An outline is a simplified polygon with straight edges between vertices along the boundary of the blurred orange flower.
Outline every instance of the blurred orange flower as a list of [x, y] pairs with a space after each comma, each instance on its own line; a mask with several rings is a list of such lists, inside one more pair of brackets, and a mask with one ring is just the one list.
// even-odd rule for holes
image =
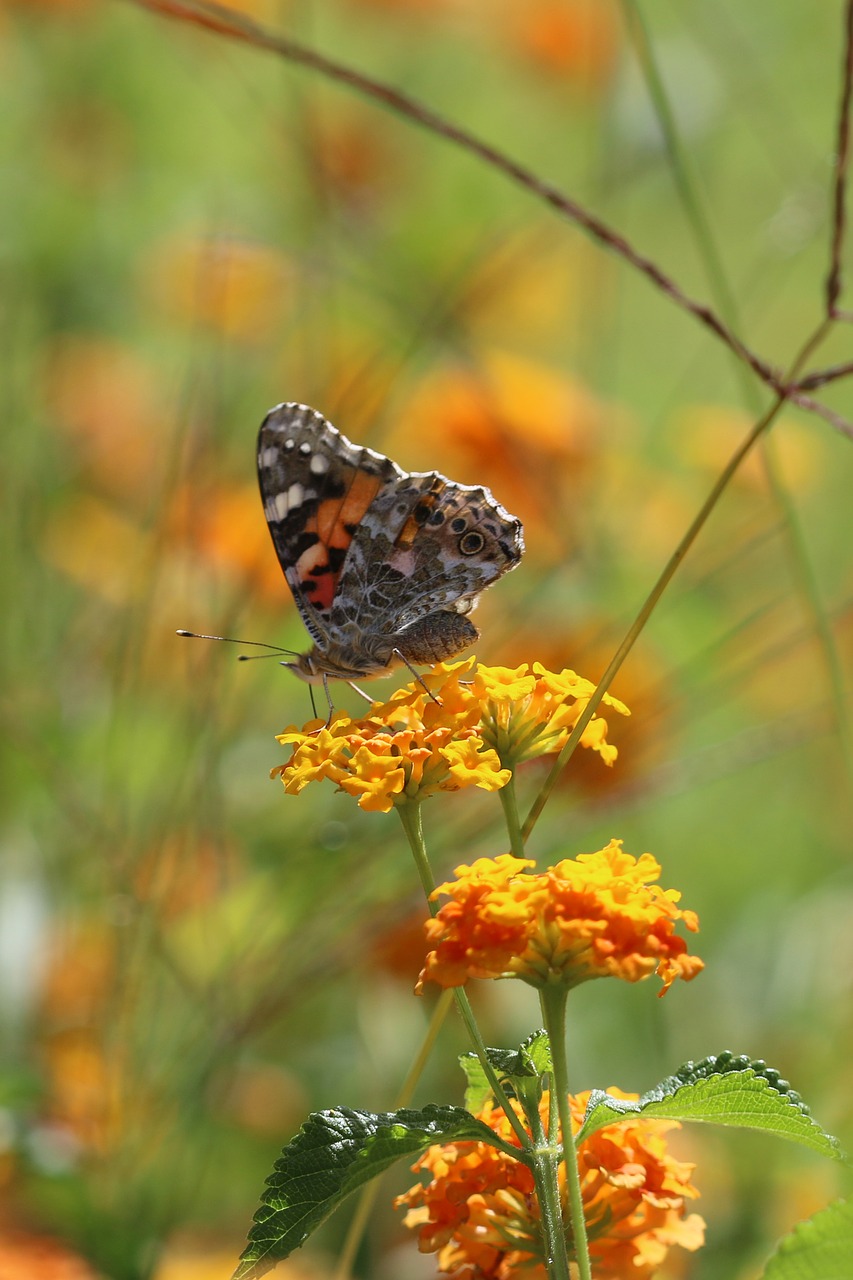
[[203, 325], [225, 338], [253, 345], [278, 336], [281, 324], [292, 299], [293, 274], [288, 260], [275, 248], [258, 242], [227, 235], [218, 236], [188, 233], [158, 243], [152, 247], [142, 265], [144, 288], [165, 311], [187, 326]]
[[455, 478], [489, 486], [499, 500], [507, 502], [525, 525], [528, 545], [540, 557], [563, 559], [577, 534], [574, 520], [583, 508], [577, 496], [600, 445], [604, 409], [589, 391], [566, 374], [498, 351], [483, 355], [477, 366], [449, 365], [430, 373], [398, 412], [400, 444], [410, 465], [435, 465], [436, 455], [446, 459], [445, 468]]
[[41, 1010], [49, 1022], [61, 1026], [89, 1023], [99, 1014], [112, 991], [116, 973], [116, 940], [113, 930], [100, 923], [89, 923], [66, 929], [51, 945], [42, 985]]
[[0, 1280], [98, 1280], [95, 1271], [78, 1255], [73, 1253], [58, 1242], [42, 1236], [14, 1232], [0, 1234]]
[[47, 1076], [50, 1119], [70, 1131], [86, 1151], [102, 1154], [112, 1148], [121, 1131], [121, 1111], [119, 1101], [122, 1073], [115, 1061], [110, 1062], [104, 1052], [100, 1033], [85, 1027], [68, 1027], [45, 1038], [42, 1050]]
[[137, 598], [146, 587], [153, 565], [153, 546], [149, 534], [112, 505], [86, 494], [79, 494], [46, 522], [42, 536], [42, 550], [46, 560], [91, 593], [113, 604], [124, 604]]
[[[596, 754], [575, 752], [558, 786], [579, 790], [593, 800], [601, 793], [634, 786], [671, 751], [677, 730], [672, 715], [677, 696], [666, 676], [667, 671], [647, 645], [641, 655], [636, 648], [619, 672], [615, 683], [626, 699], [605, 699], [605, 706], [612, 705], [619, 713], [619, 719], [608, 717], [608, 750], [618, 754], [619, 771], [599, 769]], [[604, 672], [622, 636], [614, 633], [612, 621], [584, 625], [544, 606], [539, 612], [530, 611], [525, 620], [506, 637], [502, 647], [511, 661], [519, 664], [531, 654], [539, 654], [543, 665], [558, 671], [565, 654], [572, 653], [584, 670]]]
[[[236, 1237], [229, 1248], [202, 1243], [175, 1243], [168, 1247], [153, 1273], [152, 1280], [227, 1280], [233, 1272], [236, 1258], [243, 1242]], [[276, 1280], [327, 1280], [331, 1273], [329, 1268], [314, 1260], [296, 1260], [289, 1258], [276, 1266]]]
[[161, 489], [168, 420], [156, 391], [156, 371], [128, 346], [98, 334], [64, 334], [47, 353], [45, 361], [46, 398], [51, 421], [74, 443], [81, 463], [91, 478], [104, 491], [144, 505]]
[[135, 868], [133, 883], [138, 900], [152, 904], [162, 920], [174, 920], [215, 900], [232, 883], [237, 870], [236, 849], [222, 839], [190, 829], [172, 831], [158, 844], [144, 852]]
[[455, 880], [438, 886], [431, 897], [447, 896], [451, 899], [425, 925], [426, 940], [431, 946], [417, 989], [430, 980], [444, 987], [462, 986], [469, 978], [517, 977], [535, 987], [558, 984], [569, 989], [593, 978], [610, 976], [634, 983], [656, 972], [664, 984], [660, 994], [664, 994], [676, 978], [691, 980], [704, 968], [701, 960], [687, 954], [687, 942], [673, 931], [680, 920], [690, 932], [699, 930], [696, 913], [676, 907], [681, 893], [654, 885], [662, 869], [648, 852], [637, 859], [622, 851], [621, 841], [613, 840], [602, 850], [562, 861], [538, 875], [527, 870], [536, 864], [507, 854], [456, 867]]
[[[299, 794], [308, 783], [326, 778], [356, 798], [362, 808], [387, 812], [393, 807], [439, 791], [453, 791], [472, 785], [495, 791], [507, 784], [517, 761], [560, 750], [594, 686], [568, 670], [556, 676], [535, 663], [532, 675], [525, 666], [513, 672], [503, 668], [478, 666], [472, 658], [453, 664], [436, 664], [430, 672], [394, 693], [388, 703], [377, 703], [358, 721], [339, 711], [328, 723], [314, 719], [302, 729], [291, 726], [276, 740], [294, 748], [290, 760], [272, 771], [272, 776], [280, 776], [288, 794]], [[582, 744], [596, 751], [610, 764], [616, 751], [606, 743], [607, 722], [595, 716], [582, 737]], [[625, 710], [615, 699], [609, 702], [618, 710]]]
[[511, 5], [507, 17], [507, 33], [512, 35], [513, 49], [522, 53], [538, 68], [588, 91], [600, 91], [607, 88], [615, 70], [620, 47], [620, 21], [615, 5], [608, 0], [520, 0], [519, 4]]
[[350, 6], [358, 8], [374, 9], [381, 12], [395, 13], [399, 12], [403, 16], [418, 16], [429, 17], [449, 7], [450, 0], [349, 0]]
[[175, 494], [165, 521], [173, 542], [191, 546], [194, 556], [206, 562], [213, 571], [235, 586], [250, 587], [256, 594], [284, 609], [290, 607], [291, 597], [271, 543], [256, 484], [238, 484], [203, 480], [200, 475], [195, 475], [191, 484], [183, 485]]
[[393, 149], [390, 134], [384, 129], [381, 117], [357, 104], [349, 103], [345, 111], [334, 114], [311, 114], [307, 121], [311, 162], [308, 168], [308, 177], [316, 180], [321, 191], [333, 193], [336, 199], [358, 210], [370, 207], [387, 194], [389, 186], [399, 170], [401, 157]]
[[[416, 1185], [394, 1202], [408, 1209], [404, 1225], [418, 1230], [420, 1252], [437, 1252], [439, 1271], [462, 1280], [507, 1280], [522, 1275], [530, 1280], [546, 1280], [547, 1270], [533, 1176], [528, 1167], [486, 1143], [464, 1142], [431, 1147], [413, 1166], [413, 1172], [429, 1174], [430, 1182]], [[699, 1195], [690, 1181], [694, 1166], [677, 1161], [668, 1153], [665, 1133], [681, 1127], [676, 1123], [636, 1118], [597, 1131], [578, 1150], [584, 1212], [596, 1280], [651, 1280], [674, 1245], [694, 1251], [704, 1243], [704, 1221], [696, 1214], [685, 1215], [687, 1203]], [[489, 1103], [477, 1114], [508, 1146], [520, 1146], [504, 1112]], [[569, 1096], [573, 1132], [581, 1126], [589, 1094]], [[546, 1090], [539, 1105], [544, 1129], [549, 1123], [550, 1097]], [[561, 1199], [566, 1204], [565, 1168], [559, 1167]], [[630, 1100], [637, 1096], [610, 1089], [614, 1096]], [[525, 1124], [521, 1106], [513, 1102], [517, 1116]], [[569, 1256], [573, 1260], [572, 1243], [568, 1238]]]

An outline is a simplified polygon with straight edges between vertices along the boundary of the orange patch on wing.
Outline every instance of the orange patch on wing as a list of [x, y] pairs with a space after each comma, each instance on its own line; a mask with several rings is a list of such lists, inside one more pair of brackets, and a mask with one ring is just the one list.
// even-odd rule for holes
[[[424, 520], [417, 520], [413, 510], [395, 541], [395, 547], [400, 548], [407, 548], [411, 546], [423, 526]], [[415, 509], [426, 508], [431, 512], [435, 509], [444, 487], [443, 482], [440, 489], [435, 487], [421, 496]]]
[[396, 547], [409, 547], [412, 543], [417, 535], [421, 525], [415, 520], [414, 516], [410, 516], [403, 527], [395, 542]]
[[320, 542], [316, 542], [305, 550], [296, 563], [295, 567], [298, 580], [313, 605], [321, 610], [331, 607], [340, 573], [328, 572], [329, 559], [328, 548]]
[[310, 600], [316, 608], [325, 610], [331, 607], [336, 592], [337, 584], [340, 574], [329, 573], [312, 579], [316, 584], [316, 590], [310, 593]]
[[381, 478], [356, 470], [351, 486], [342, 499], [328, 499], [319, 505], [316, 516], [316, 528], [318, 536], [324, 545], [346, 548], [352, 540], [352, 535], [345, 526], [359, 523], [382, 486]]
[[351, 528], [360, 522], [382, 486], [381, 478], [353, 469], [350, 486], [343, 498], [330, 498], [320, 503], [314, 516], [306, 525], [306, 532], [316, 532], [319, 542], [307, 549], [298, 560], [296, 567], [300, 582], [309, 581], [316, 585], [307, 594], [314, 607], [325, 611], [332, 606], [340, 576], [340, 570], [333, 572], [322, 572], [329, 563], [329, 548], [345, 552], [352, 540]]

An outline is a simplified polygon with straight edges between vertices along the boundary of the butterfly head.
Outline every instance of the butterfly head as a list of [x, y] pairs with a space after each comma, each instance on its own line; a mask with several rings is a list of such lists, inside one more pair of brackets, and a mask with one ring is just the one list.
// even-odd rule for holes
[[304, 654], [293, 653], [293, 661], [282, 660], [280, 665], [308, 684], [321, 684], [323, 679], [323, 672], [319, 669], [314, 657], [314, 651]]

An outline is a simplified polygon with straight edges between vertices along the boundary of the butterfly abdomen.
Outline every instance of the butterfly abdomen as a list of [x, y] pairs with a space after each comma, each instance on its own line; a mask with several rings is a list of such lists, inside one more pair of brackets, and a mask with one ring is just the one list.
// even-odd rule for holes
[[438, 610], [414, 622], [397, 634], [394, 648], [411, 664], [431, 664], [447, 660], [459, 654], [478, 639], [479, 631], [469, 618], [455, 611]]

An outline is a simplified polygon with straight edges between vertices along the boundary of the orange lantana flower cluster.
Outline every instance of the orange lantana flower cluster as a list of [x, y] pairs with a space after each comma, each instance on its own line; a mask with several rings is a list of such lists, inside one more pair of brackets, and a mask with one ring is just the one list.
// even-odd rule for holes
[[447, 895], [451, 898], [424, 927], [431, 947], [418, 986], [431, 979], [444, 987], [462, 986], [468, 978], [517, 977], [539, 988], [553, 983], [570, 988], [593, 977], [613, 976], [633, 983], [655, 972], [664, 980], [663, 995], [677, 976], [689, 981], [704, 967], [701, 960], [687, 954], [687, 944], [673, 929], [679, 920], [691, 931], [699, 929], [695, 912], [678, 909], [679, 892], [655, 885], [662, 869], [649, 853], [636, 858], [622, 851], [621, 841], [612, 840], [604, 849], [562, 861], [538, 874], [527, 871], [536, 864], [507, 854], [456, 867], [456, 879], [439, 886], [432, 896]]
[[[526, 664], [516, 669], [477, 667], [473, 658], [454, 664], [438, 664], [420, 680], [397, 691], [387, 703], [374, 703], [364, 718], [352, 719], [344, 712], [335, 713], [328, 726], [316, 719], [301, 729], [291, 726], [277, 740], [294, 748], [289, 762], [273, 770], [290, 794], [297, 794], [310, 782], [326, 778], [356, 798], [363, 809], [384, 811], [441, 790], [455, 790], [472, 785], [496, 791], [508, 783], [512, 768], [521, 761], [561, 749], [595, 687], [569, 670], [554, 675], [535, 663], [532, 672]], [[610, 765], [617, 750], [606, 741], [607, 723], [594, 716], [581, 737], [581, 744], [596, 751]], [[627, 714], [627, 709], [611, 698], [608, 704]]]
[[[414, 1186], [394, 1202], [408, 1208], [405, 1225], [418, 1229], [420, 1251], [437, 1253], [439, 1270], [460, 1280], [508, 1280], [522, 1274], [526, 1280], [546, 1280], [547, 1271], [533, 1175], [527, 1166], [486, 1143], [464, 1142], [431, 1147], [413, 1167], [413, 1172], [430, 1174], [431, 1182]], [[647, 1280], [657, 1272], [672, 1245], [694, 1250], [703, 1244], [704, 1222], [697, 1214], [685, 1215], [686, 1203], [698, 1195], [690, 1180], [694, 1166], [676, 1161], [668, 1152], [665, 1134], [679, 1124], [637, 1117], [599, 1130], [583, 1142], [578, 1152], [584, 1212], [596, 1280]], [[518, 1147], [518, 1141], [503, 1111], [489, 1103], [477, 1114], [506, 1144]], [[589, 1093], [569, 1098], [574, 1133], [580, 1129]], [[551, 1101], [546, 1090], [539, 1105], [543, 1128], [547, 1129]], [[565, 1207], [565, 1169], [560, 1165], [560, 1194]], [[611, 1095], [625, 1099], [637, 1097], [611, 1088]], [[570, 1237], [567, 1241], [570, 1259], [575, 1256]], [[513, 1103], [520, 1120], [524, 1121], [520, 1105]]]

